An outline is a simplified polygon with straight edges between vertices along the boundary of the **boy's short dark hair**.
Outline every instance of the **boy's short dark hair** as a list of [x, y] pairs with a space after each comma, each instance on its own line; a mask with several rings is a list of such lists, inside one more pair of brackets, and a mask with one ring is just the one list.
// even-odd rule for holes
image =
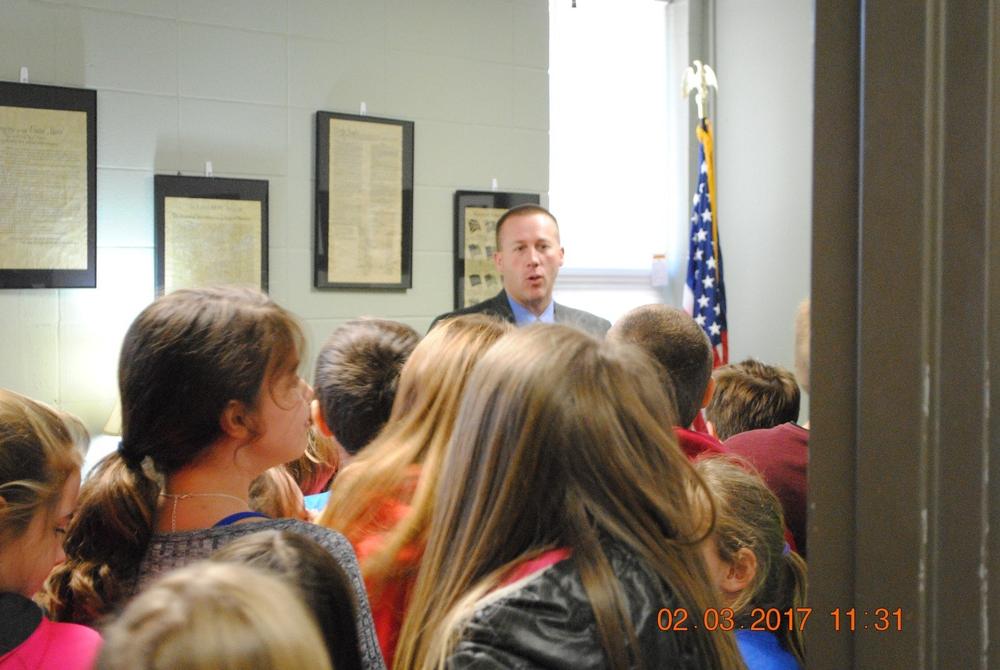
[[715, 381], [715, 390], [706, 411], [706, 417], [713, 425], [720, 440], [725, 440], [733, 435], [750, 430], [773, 427], [798, 419], [800, 403], [800, 391], [794, 375], [783, 367], [766, 364], [751, 358], [738, 363], [717, 368], [713, 374]]
[[314, 379], [314, 387], [324, 420], [336, 439], [349, 454], [354, 455], [375, 437], [388, 420], [395, 397], [400, 371], [419, 340], [418, 333], [408, 325], [385, 319], [366, 318], [349, 321], [334, 331], [323, 346], [317, 358]]
[[610, 338], [638, 345], [660, 364], [669, 376], [677, 402], [679, 425], [685, 428], [691, 424], [702, 407], [702, 401], [712, 373], [713, 359], [711, 343], [701, 328], [690, 315], [680, 309], [660, 304], [651, 304], [638, 307], [628, 312], [616, 322], [609, 333]]

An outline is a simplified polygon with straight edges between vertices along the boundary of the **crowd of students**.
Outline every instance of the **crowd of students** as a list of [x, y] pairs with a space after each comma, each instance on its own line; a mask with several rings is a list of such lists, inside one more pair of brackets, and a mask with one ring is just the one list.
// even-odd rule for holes
[[[603, 339], [559, 323], [520, 328], [480, 313], [442, 319], [422, 340], [408, 326], [376, 318], [353, 321], [334, 332], [317, 357], [312, 389], [299, 375], [305, 344], [297, 319], [265, 295], [248, 288], [179, 289], [153, 302], [134, 320], [123, 341], [119, 367], [122, 432], [121, 445], [80, 482], [80, 465], [88, 436], [77, 418], [6, 389], [0, 391], [0, 668], [458, 668], [800, 668], [804, 665], [806, 429], [798, 426], [799, 384], [790, 372], [751, 360], [713, 370], [709, 341], [686, 312], [659, 304], [628, 312]], [[790, 429], [799, 440], [791, 456], [784, 452]], [[307, 509], [318, 493], [325, 502], [320, 514]], [[706, 406], [706, 429], [691, 428]]]

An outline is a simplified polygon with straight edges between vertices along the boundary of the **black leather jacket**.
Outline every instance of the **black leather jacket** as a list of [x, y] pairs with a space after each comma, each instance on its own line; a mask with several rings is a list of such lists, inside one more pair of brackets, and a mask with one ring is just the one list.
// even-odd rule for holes
[[[461, 639], [447, 663], [451, 669], [547, 668], [571, 670], [584, 670], [607, 667], [592, 611], [572, 556], [525, 579], [513, 590], [479, 607], [464, 628]], [[604, 549], [623, 589], [629, 614], [637, 636], [642, 665], [635, 668], [702, 668], [707, 666], [698, 655], [691, 632], [662, 631], [657, 623], [660, 608], [679, 608], [675, 595], [630, 552], [621, 545], [604, 542]]]

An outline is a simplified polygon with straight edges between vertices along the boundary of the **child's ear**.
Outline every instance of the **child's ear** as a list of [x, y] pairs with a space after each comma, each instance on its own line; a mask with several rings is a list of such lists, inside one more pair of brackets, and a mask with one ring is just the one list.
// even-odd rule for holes
[[332, 432], [328, 426], [323, 416], [319, 401], [320, 400], [314, 398], [310, 404], [311, 415], [314, 426], [318, 429], [321, 434], [327, 437], [333, 437]]
[[736, 594], [740, 593], [750, 586], [757, 572], [757, 559], [755, 553], [747, 547], [742, 547], [737, 551], [729, 565], [726, 574], [721, 583], [722, 590], [728, 594]]
[[711, 400], [715, 389], [716, 384], [714, 378], [714, 376], [710, 376], [705, 392], [703, 396], [701, 404], [701, 408], [707, 407]]
[[223, 432], [229, 437], [239, 440], [245, 440], [250, 438], [253, 434], [251, 427], [251, 418], [250, 413], [245, 404], [237, 400], [230, 400], [224, 409], [220, 418], [220, 426]]

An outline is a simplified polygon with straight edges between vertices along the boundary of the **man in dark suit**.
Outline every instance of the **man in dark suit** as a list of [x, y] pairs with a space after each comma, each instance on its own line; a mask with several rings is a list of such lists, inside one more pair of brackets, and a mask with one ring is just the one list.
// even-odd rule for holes
[[560, 243], [558, 224], [554, 216], [543, 207], [533, 204], [524, 204], [510, 209], [497, 221], [494, 261], [503, 279], [504, 288], [494, 297], [474, 305], [441, 315], [432, 323], [431, 328], [440, 320], [468, 313], [488, 313], [520, 326], [538, 322], [572, 325], [599, 337], [603, 337], [611, 326], [609, 321], [587, 312], [555, 303], [552, 299], [554, 284], [564, 258], [564, 251]]

